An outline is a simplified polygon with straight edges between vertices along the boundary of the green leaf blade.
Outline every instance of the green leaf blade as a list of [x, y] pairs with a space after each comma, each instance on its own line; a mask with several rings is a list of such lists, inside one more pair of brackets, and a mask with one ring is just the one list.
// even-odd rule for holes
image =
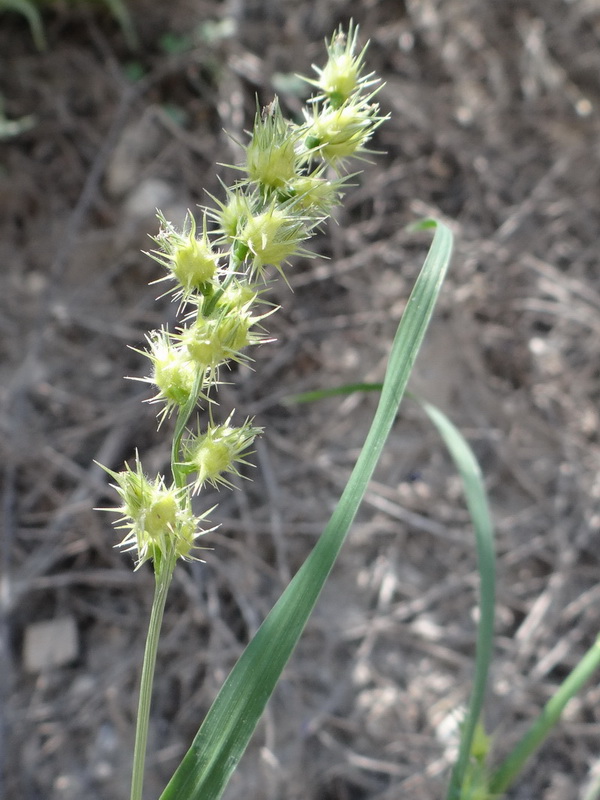
[[407, 305], [394, 340], [379, 404], [369, 434], [347, 485], [329, 523], [310, 554], [267, 617], [229, 675], [208, 713], [189, 750], [161, 796], [161, 800], [219, 800], [244, 751], [281, 674], [297, 643], [350, 528], [395, 418], [413, 366], [430, 320], [450, 261], [453, 241], [451, 231], [445, 226], [436, 222], [434, 239]]
[[493, 651], [495, 596], [495, 554], [494, 533], [483, 476], [474, 454], [466, 440], [444, 413], [430, 403], [419, 401], [443, 440], [461, 476], [465, 496], [475, 533], [480, 583], [479, 615], [474, 682], [469, 707], [462, 727], [458, 758], [453, 769], [447, 796], [448, 800], [459, 800], [462, 796], [462, 789], [468, 770], [474, 735], [481, 716], [488, 674]]

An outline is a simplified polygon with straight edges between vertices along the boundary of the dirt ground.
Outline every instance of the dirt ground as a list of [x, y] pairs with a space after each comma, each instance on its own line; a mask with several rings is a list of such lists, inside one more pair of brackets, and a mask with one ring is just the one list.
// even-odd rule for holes
[[[108, 516], [91, 510], [116, 500], [93, 459], [117, 469], [139, 449], [147, 469], [164, 469], [169, 460], [168, 429], [159, 432], [145, 386], [122, 378], [144, 374], [144, 360], [130, 348], [174, 315], [168, 300], [155, 301], [158, 266], [145, 256], [157, 206], [174, 222], [219, 189], [217, 163], [233, 163], [256, 106], [278, 93], [288, 114], [300, 113], [296, 75], [323, 61], [323, 39], [352, 16], [371, 43], [368, 65], [386, 80], [379, 100], [390, 118], [376, 135], [376, 155], [348, 194], [337, 223], [310, 243], [326, 259], [298, 260], [272, 294], [282, 308], [268, 323], [276, 342], [260, 347], [253, 370], [241, 368], [220, 394], [224, 413], [234, 407], [264, 427], [250, 481], [220, 497], [205, 563], [178, 568], [166, 616], [153, 712], [146, 798], [158, 797], [228, 671], [326, 523], [367, 431], [375, 397], [356, 396], [297, 407], [281, 405], [289, 393], [382, 377], [391, 339], [427, 249], [427, 238], [405, 232], [407, 224], [426, 214], [449, 222], [458, 239], [453, 265], [416, 371], [414, 387], [449, 413], [469, 438], [483, 466], [497, 530], [498, 574], [497, 642], [485, 718], [501, 758], [596, 637], [600, 624], [600, 456], [598, 399], [600, 392], [600, 3], [596, 0], [404, 0], [214, 0], [130, 1], [129, 7], [141, 47], [134, 53], [106, 7], [55, 3], [43, 14], [49, 49], [37, 53], [22, 16], [0, 14], [0, 92], [7, 121], [32, 120], [0, 144], [0, 446], [2, 477], [0, 629], [0, 797], [10, 800], [119, 800], [127, 798], [137, 683], [152, 588], [151, 576], [113, 548], [117, 540]], [[230, 800], [433, 800], [442, 797], [472, 673], [477, 579], [473, 538], [457, 478], [443, 447], [416, 407], [406, 402], [343, 555], [226, 796]], [[600, 771], [600, 689], [596, 678], [568, 707], [562, 722], [509, 795], [515, 800], [582, 800]], [[60, 644], [38, 662], [43, 629]]]

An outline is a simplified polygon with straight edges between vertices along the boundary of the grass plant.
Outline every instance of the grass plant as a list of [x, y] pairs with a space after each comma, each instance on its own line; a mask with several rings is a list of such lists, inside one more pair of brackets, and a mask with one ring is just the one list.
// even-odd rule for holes
[[[212, 207], [203, 209], [200, 223], [190, 213], [181, 232], [163, 217], [151, 256], [163, 267], [165, 290], [179, 307], [179, 327], [152, 331], [147, 337], [148, 378], [160, 424], [174, 416], [170, 476], [148, 477], [139, 458], [119, 472], [108, 469], [119, 497], [117, 526], [125, 532], [120, 546], [134, 555], [137, 569], [149, 561], [155, 574], [155, 593], [142, 672], [131, 795], [131, 800], [141, 800], [153, 678], [163, 612], [176, 561], [198, 559], [211, 508], [196, 514], [196, 498], [206, 486], [229, 486], [249, 459], [254, 438], [262, 432], [249, 417], [235, 424], [233, 412], [222, 423], [215, 422], [217, 390], [229, 365], [250, 362], [249, 348], [270, 342], [265, 325], [275, 311], [265, 291], [278, 274], [285, 279], [289, 259], [306, 252], [305, 243], [339, 205], [351, 177], [347, 168], [352, 159], [364, 158], [377, 127], [385, 120], [377, 102], [378, 78], [366, 70], [366, 48], [358, 48], [358, 29], [351, 24], [347, 34], [340, 28], [327, 44], [327, 62], [309, 82], [316, 92], [305, 108], [303, 123], [286, 120], [276, 99], [265, 109], [257, 111], [243, 163], [235, 166], [241, 176]], [[434, 231], [432, 243], [397, 330], [383, 384], [342, 387], [337, 392], [375, 389], [381, 394], [373, 422], [343, 495], [322, 535], [230, 673], [188, 751], [162, 795], [160, 800], [216, 800], [221, 796], [300, 637], [348, 533], [394, 421], [450, 263], [453, 237], [448, 227], [431, 219], [415, 225], [415, 231]], [[490, 739], [485, 732], [481, 716], [493, 646], [495, 564], [492, 525], [482, 475], [468, 443], [445, 416], [425, 400], [421, 406], [439, 432], [458, 468], [475, 531], [480, 579], [480, 607], [472, 698], [462, 725], [458, 756], [449, 779], [447, 800], [484, 800], [500, 796], [511, 786], [526, 760], [545, 738], [567, 702], [600, 663], [600, 646], [594, 645], [510, 756], [495, 770], [489, 764]], [[316, 392], [295, 400], [316, 400], [328, 393]]]

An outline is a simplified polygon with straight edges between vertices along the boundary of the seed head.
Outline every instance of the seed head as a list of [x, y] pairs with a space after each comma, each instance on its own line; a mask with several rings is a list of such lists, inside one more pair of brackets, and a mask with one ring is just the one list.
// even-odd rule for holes
[[258, 184], [264, 194], [282, 187], [296, 176], [298, 165], [298, 158], [295, 151], [295, 144], [298, 138], [298, 128], [285, 120], [281, 112], [277, 97], [271, 104], [256, 115], [251, 141], [246, 148], [246, 164], [243, 169], [247, 172], [249, 180]]
[[357, 104], [350, 101], [336, 109], [326, 105], [307, 117], [307, 133], [305, 141], [306, 147], [322, 158], [334, 168], [338, 168], [347, 159], [365, 152], [365, 145], [370, 139], [374, 131], [384, 118], [378, 116], [379, 107], [375, 104]]
[[159, 211], [158, 217], [161, 223], [161, 230], [154, 240], [162, 248], [151, 252], [151, 256], [168, 270], [166, 278], [175, 280], [179, 287], [175, 291], [177, 296], [186, 300], [195, 292], [205, 293], [213, 283], [218, 269], [219, 254], [214, 251], [207, 232], [206, 215], [203, 219], [202, 233], [196, 237], [196, 222], [192, 214], [188, 211], [182, 234], [178, 232]]
[[[175, 343], [173, 334], [163, 329], [150, 332], [146, 337], [149, 345], [148, 349], [144, 351], [137, 351], [149, 358], [152, 364], [152, 371], [149, 377], [138, 379], [156, 386], [158, 393], [147, 402], [165, 404], [159, 416], [161, 422], [175, 409], [179, 409], [187, 404], [194, 389], [199, 370], [198, 366], [190, 357], [188, 353], [182, 346]], [[201, 390], [198, 398], [207, 399]]]
[[208, 318], [199, 314], [193, 324], [183, 329], [178, 337], [190, 360], [196, 365], [196, 369], [207, 370], [213, 375], [220, 365], [230, 360], [241, 362], [249, 359], [241, 352], [245, 347], [264, 341], [263, 335], [250, 329], [264, 316], [253, 316], [247, 306], [228, 307], [218, 306]]
[[259, 298], [261, 292], [255, 285], [245, 280], [243, 281], [233, 278], [224, 289], [217, 302], [217, 307], [228, 311], [239, 310], [247, 311], [257, 302], [265, 302]]
[[334, 207], [340, 204], [341, 196], [341, 189], [345, 182], [344, 178], [332, 180], [322, 177], [322, 170], [318, 169], [310, 175], [300, 176], [287, 184], [286, 189], [288, 196], [295, 198], [295, 204], [297, 208], [308, 215], [315, 216], [322, 221], [331, 214]]
[[312, 228], [318, 223], [303, 216], [294, 203], [282, 204], [272, 203], [261, 212], [248, 217], [245, 224], [237, 235], [237, 246], [240, 253], [245, 253], [244, 257], [250, 261], [252, 275], [264, 276], [264, 266], [273, 265], [283, 274], [282, 266], [290, 257], [301, 252], [301, 243], [310, 237]]
[[220, 485], [233, 486], [226, 475], [240, 475], [236, 464], [249, 464], [244, 458], [250, 454], [248, 450], [257, 435], [262, 432], [262, 428], [254, 427], [248, 418], [241, 427], [230, 426], [231, 415], [222, 426], [210, 423], [205, 433], [190, 436], [183, 446], [183, 466], [187, 472], [196, 474], [192, 491], [197, 494], [206, 482], [216, 487]]
[[234, 242], [238, 231], [242, 228], [246, 221], [254, 212], [253, 210], [256, 203], [255, 198], [247, 195], [242, 191], [237, 189], [226, 188], [226, 202], [222, 202], [214, 198], [218, 208], [208, 212], [218, 224], [218, 232], [222, 234], [222, 241], [230, 243]]
[[184, 488], [167, 487], [164, 478], [160, 475], [154, 480], [146, 478], [136, 452], [135, 471], [127, 465], [119, 474], [103, 466], [116, 482], [114, 486], [122, 501], [122, 506], [108, 509], [121, 515], [115, 524], [116, 529], [127, 529], [127, 534], [118, 546], [135, 553], [136, 571], [145, 561], [154, 561], [155, 572], [163, 562], [175, 558], [194, 560], [191, 552], [196, 545], [196, 539], [207, 531], [199, 529], [199, 524], [207, 515], [196, 516], [192, 513], [189, 495]]
[[327, 45], [328, 60], [323, 69], [313, 65], [313, 69], [318, 73], [318, 79], [304, 79], [318, 88], [322, 92], [314, 100], [326, 100], [332, 108], [336, 109], [341, 107], [347, 101], [368, 88], [378, 83], [378, 79], [374, 78], [374, 72], [363, 76], [364, 58], [368, 43], [364, 47], [359, 54], [355, 55], [358, 33], [358, 28], [351, 22], [346, 36], [341, 26]]

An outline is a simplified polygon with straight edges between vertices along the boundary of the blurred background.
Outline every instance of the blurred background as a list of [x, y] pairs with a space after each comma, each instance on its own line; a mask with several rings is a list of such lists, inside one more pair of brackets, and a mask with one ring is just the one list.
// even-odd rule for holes
[[[158, 797], [230, 668], [319, 535], [345, 483], [368, 428], [376, 398], [360, 395], [294, 407], [281, 404], [290, 393], [382, 378], [390, 342], [430, 242], [404, 229], [419, 217], [432, 214], [450, 224], [458, 240], [452, 269], [416, 369], [414, 388], [449, 414], [470, 440], [484, 470], [497, 529], [499, 565], [497, 643], [485, 719], [498, 757], [504, 755], [598, 634], [600, 619], [599, 507], [600, 281], [600, 3], [596, 0], [526, 0], [491, 4], [474, 0], [171, 0], [129, 0], [125, 18], [108, 3], [49, 1], [40, 7], [43, 39], [22, 14], [0, 9], [0, 676], [0, 796], [9, 800], [127, 799], [137, 685], [153, 582], [147, 569], [133, 574], [130, 558], [117, 552], [109, 515], [91, 510], [116, 501], [94, 459], [116, 470], [139, 449], [147, 470], [165, 470], [169, 461], [169, 426], [156, 431], [155, 408], [141, 402], [152, 392], [122, 376], [143, 376], [148, 366], [137, 352], [148, 330], [173, 321], [174, 308], [150, 283], [162, 272], [144, 253], [157, 230], [156, 207], [176, 224], [236, 174], [220, 164], [235, 164], [256, 108], [278, 95], [286, 115], [299, 116], [307, 91], [296, 75], [324, 62], [324, 40], [353, 17], [368, 48], [367, 63], [385, 82], [378, 99], [390, 119], [377, 131], [372, 156], [348, 192], [335, 222], [310, 242], [316, 259], [298, 259], [270, 295], [283, 308], [267, 322], [275, 341], [256, 350], [254, 368], [238, 367], [219, 396], [223, 415], [234, 408], [265, 428], [248, 480], [235, 491], [201, 497], [220, 529], [206, 538], [206, 563], [178, 567], [165, 618], [151, 728], [147, 797]], [[473, 668], [477, 578], [473, 538], [456, 475], [440, 442], [415, 406], [406, 401], [339, 563], [226, 796], [230, 800], [431, 800], [442, 797]], [[600, 692], [596, 679], [569, 705], [563, 721], [509, 796], [515, 800], [581, 800], [599, 768]]]

